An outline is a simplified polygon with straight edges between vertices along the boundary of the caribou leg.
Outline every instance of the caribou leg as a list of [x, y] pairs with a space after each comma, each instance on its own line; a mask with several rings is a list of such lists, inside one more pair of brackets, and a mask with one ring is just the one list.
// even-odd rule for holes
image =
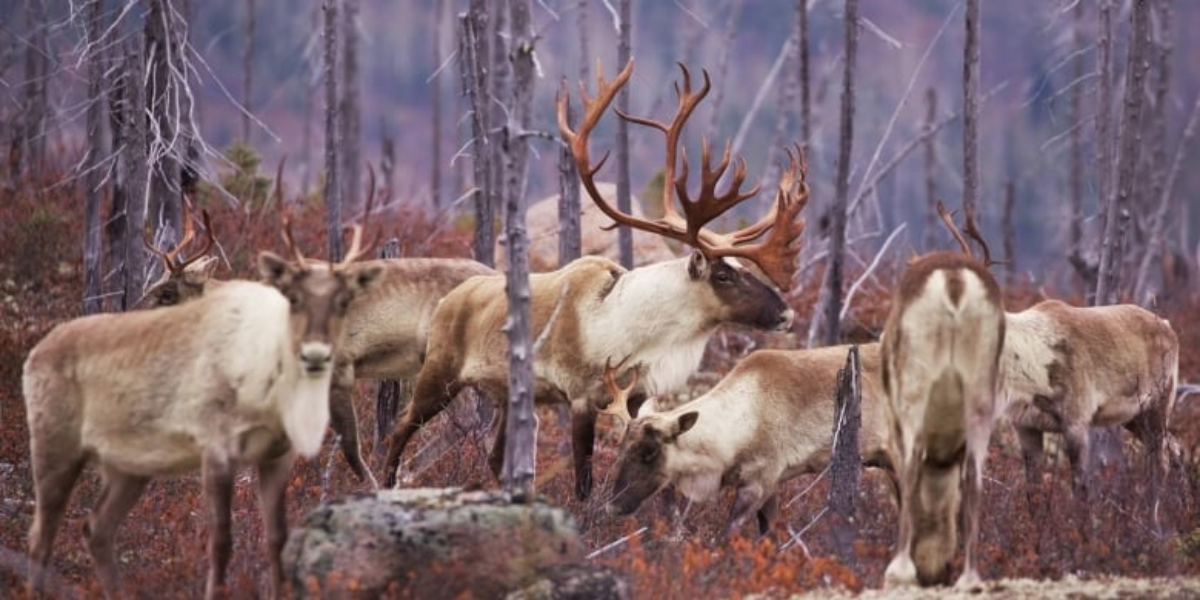
[[116, 565], [113, 559], [113, 547], [116, 530], [140, 497], [149, 479], [124, 473], [107, 466], [102, 466], [102, 483], [99, 504], [85, 525], [85, 534], [89, 551], [106, 597], [112, 598], [121, 597]]
[[270, 598], [283, 598], [283, 575], [281, 555], [287, 537], [286, 512], [286, 488], [288, 477], [295, 460], [295, 454], [289, 449], [283, 455], [261, 461], [257, 467], [259, 479], [258, 490], [260, 511], [264, 526], [266, 541], [266, 549], [270, 567]]
[[347, 365], [336, 370], [331, 384], [330, 397], [330, 423], [333, 430], [339, 434], [341, 451], [351, 470], [361, 482], [367, 482], [373, 490], [378, 489], [379, 484], [363, 460], [359, 437], [358, 423], [352, 399], [354, 380], [353, 365]]
[[[34, 597], [41, 588], [57, 531], [60, 526], [71, 494], [86, 463], [86, 457], [77, 451], [73, 458], [56, 463], [35, 445], [32, 461], [34, 474], [35, 514], [29, 534], [29, 550], [31, 561], [29, 579], [29, 596]], [[61, 452], [63, 448], [55, 448], [55, 452]], [[61, 460], [61, 455], [54, 458]]]
[[205, 593], [205, 600], [212, 600], [225, 592], [226, 573], [232, 550], [231, 522], [232, 518], [231, 510], [234, 472], [232, 467], [224, 457], [205, 456], [202, 462], [202, 478], [210, 512], [209, 543], [209, 567]]

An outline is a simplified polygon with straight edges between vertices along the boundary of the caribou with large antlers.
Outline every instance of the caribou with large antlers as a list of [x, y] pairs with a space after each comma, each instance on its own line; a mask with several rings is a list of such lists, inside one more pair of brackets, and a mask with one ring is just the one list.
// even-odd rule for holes
[[900, 278], [883, 334], [883, 382], [889, 398], [888, 410], [901, 493], [897, 550], [885, 573], [886, 585], [935, 584], [948, 582], [951, 559], [957, 548], [960, 521], [966, 528], [964, 539], [965, 569], [957, 582], [964, 585], [978, 580], [973, 553], [981, 509], [982, 477], [996, 406], [1000, 356], [1006, 334], [999, 285], [986, 268], [991, 259], [968, 211], [967, 230], [984, 247], [984, 260], [976, 259], [941, 203], [938, 210], [962, 247], [962, 252], [934, 252], [914, 259]]
[[[669, 182], [663, 193], [664, 218], [642, 220], [611, 207], [592, 179], [601, 166], [590, 163], [588, 137], [633, 70], [630, 62], [611, 84], [600, 78], [598, 99], [584, 98], [585, 112], [578, 131], [570, 130], [565, 119], [566, 94], [559, 96], [559, 128], [569, 143], [589, 197], [615, 222], [689, 244], [695, 251], [691, 256], [628, 270], [602, 257], [583, 257], [556, 271], [531, 276], [533, 327], [543, 342], [534, 360], [537, 402], [568, 402], [572, 409], [573, 448], [577, 497], [586, 498], [592, 486], [591, 461], [598, 404], [605, 401], [599, 378], [609, 356], [629, 357], [627, 368], [641, 369], [641, 393], [662, 394], [678, 388], [697, 367], [709, 337], [724, 322], [768, 330], [789, 328], [793, 314], [780, 293], [730, 257], [737, 257], [755, 264], [780, 288], [790, 288], [804, 222], [797, 217], [809, 197], [803, 158], [795, 153], [781, 179], [770, 214], [751, 226], [723, 236], [704, 228], [713, 219], [754, 194], [741, 189], [747, 170], [739, 160], [727, 191], [718, 194], [714, 188], [730, 162], [728, 147], [719, 165], [713, 166], [706, 142], [702, 154], [701, 190], [694, 200], [688, 188], [686, 155], [679, 176], [675, 176], [680, 133], [690, 113], [711, 87], [706, 73], [703, 88], [693, 93], [687, 69], [676, 115], [670, 125], [626, 115], [621, 117], [660, 130], [666, 135], [666, 166]], [[507, 310], [503, 276], [472, 278], [446, 296], [434, 312], [425, 362], [417, 377], [413, 399], [390, 436], [386, 476], [394, 477], [408, 441], [424, 424], [441, 412], [464, 386], [478, 387], [497, 399], [507, 398], [507, 338], [503, 331]], [[498, 473], [503, 461], [504, 430], [500, 428], [489, 465]], [[684, 215], [674, 206], [673, 194], [679, 194]], [[765, 234], [765, 242], [751, 243]]]
[[281, 551], [286, 538], [285, 488], [296, 454], [314, 456], [319, 449], [329, 417], [328, 394], [334, 356], [341, 341], [345, 313], [353, 298], [372, 285], [380, 270], [346, 268], [361, 252], [361, 229], [356, 230], [345, 264], [308, 264], [297, 250], [298, 263], [290, 264], [270, 251], [259, 254], [259, 268], [268, 285], [247, 281], [229, 281], [189, 303], [152, 310], [87, 316], [59, 325], [32, 349], [24, 365], [23, 388], [28, 419], [36, 508], [29, 536], [32, 590], [38, 590], [71, 492], [87, 462], [97, 463], [102, 481], [99, 503], [84, 527], [87, 544], [106, 597], [121, 597], [113, 546], [115, 532], [151, 478], [201, 470], [209, 506], [210, 533], [206, 599], [221, 594], [232, 549], [231, 504], [236, 469], [253, 464], [258, 470], [260, 511], [263, 517], [273, 596], [279, 596], [282, 579]]

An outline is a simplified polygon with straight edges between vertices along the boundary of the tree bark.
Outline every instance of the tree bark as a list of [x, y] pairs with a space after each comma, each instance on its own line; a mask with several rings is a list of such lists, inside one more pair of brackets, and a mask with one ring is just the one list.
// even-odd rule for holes
[[965, 38], [963, 80], [964, 101], [963, 154], [964, 158], [963, 193], [963, 209], [968, 214], [975, 214], [979, 196], [978, 133], [979, 110], [977, 97], [978, 93], [980, 73], [980, 46], [979, 42], [980, 20], [980, 0], [967, 0], [965, 16]]
[[811, 94], [809, 65], [808, 0], [797, 0], [797, 26], [798, 30], [797, 39], [799, 50], [800, 111], [800, 122], [803, 148], [808, 152], [811, 142]]
[[[161, 247], [173, 247], [181, 235], [182, 213], [181, 161], [186, 149], [181, 137], [184, 116], [180, 110], [180, 101], [186, 81], [178, 74], [186, 73], [182, 51], [182, 24], [170, 0], [150, 0], [145, 25], [146, 56], [149, 61], [146, 106], [156, 126], [149, 133], [150, 187], [147, 204], [148, 216], [156, 230], [155, 238]], [[157, 270], [157, 263], [151, 263], [151, 270]]]
[[257, 14], [256, 7], [256, 0], [247, 0], [246, 45], [243, 60], [243, 88], [242, 141], [248, 146], [252, 146], [251, 135], [252, 88], [253, 78], [253, 68], [254, 58]]
[[342, 71], [341, 121], [342, 133], [340, 150], [343, 157], [342, 175], [344, 191], [343, 202], [348, 204], [351, 210], [355, 210], [357, 206], [365, 206], [362, 195], [361, 176], [363, 169], [362, 159], [360, 82], [359, 67], [359, 38], [357, 25], [359, 18], [359, 0], [343, 0], [342, 43], [343, 62], [340, 66]]
[[[1084, 170], [1082, 141], [1083, 99], [1084, 87], [1076, 83], [1072, 88], [1070, 100], [1070, 122], [1075, 125], [1071, 133], [1069, 167], [1069, 197], [1071, 217], [1069, 234], [1070, 240], [1069, 260], [1076, 266], [1076, 271], [1083, 281], [1086, 289], [1095, 289], [1094, 277], [1090, 277], [1083, 256], [1083, 233], [1082, 228], [1083, 214]], [[1074, 10], [1074, 20], [1072, 26], [1072, 40], [1073, 50], [1081, 55], [1085, 45], [1082, 29], [1085, 2], [1078, 2]], [[1078, 82], [1084, 77], [1084, 61], [1077, 58], [1074, 62], [1072, 81]]]
[[1002, 219], [1002, 234], [1005, 263], [1005, 287], [1011, 286], [1014, 282], [1016, 277], [1015, 230], [1013, 221], [1016, 197], [1015, 196], [1015, 183], [1010, 179], [1005, 186]]
[[1128, 224], [1133, 204], [1134, 188], [1140, 156], [1145, 82], [1148, 63], [1150, 0], [1133, 0], [1127, 70], [1119, 144], [1116, 195], [1110, 202], [1100, 260], [1099, 277], [1095, 301], [1098, 306], [1116, 303], [1122, 284], [1122, 261]]
[[32, 173], [34, 169], [39, 168], [45, 158], [45, 140], [48, 105], [48, 92], [47, 88], [49, 55], [46, 8], [43, 0], [26, 0], [24, 4], [25, 20], [25, 33], [28, 37], [24, 52], [24, 81], [22, 85], [24, 96], [21, 107], [20, 126], [12, 140], [9, 157], [11, 177]]
[[862, 464], [859, 440], [861, 425], [861, 366], [858, 346], [850, 346], [845, 367], [838, 372], [832, 436], [834, 440], [830, 467], [831, 483], [828, 501], [829, 508], [839, 521], [833, 530], [838, 553], [848, 565], [854, 565], [857, 558], [852, 546], [857, 537], [856, 500], [860, 489]]
[[[559, 226], [559, 234], [558, 263], [561, 267], [580, 257], [582, 253], [581, 228], [581, 202], [578, 170], [572, 152], [564, 138], [559, 147], [558, 159], [559, 171], [559, 200], [558, 204]], [[573, 129], [576, 125], [576, 116], [572, 105], [568, 102], [566, 113], [568, 123]]]
[[121, 309], [126, 310], [133, 307], [143, 293], [147, 276], [146, 270], [147, 254], [141, 241], [146, 227], [147, 196], [149, 173], [147, 165], [148, 123], [145, 117], [146, 99], [143, 89], [145, 57], [136, 47], [129, 50], [125, 62], [122, 123], [123, 153], [121, 165], [126, 174], [121, 178], [125, 184], [125, 200], [124, 261], [125, 271], [124, 292]]
[[852, 154], [853, 126], [855, 103], [853, 84], [857, 50], [857, 0], [846, 0], [844, 16], [844, 63], [841, 102], [839, 156], [837, 165], [835, 203], [831, 210], [832, 224], [832, 236], [827, 279], [828, 299], [825, 309], [825, 345], [835, 345], [840, 337], [840, 318], [847, 220], [850, 162]]
[[[431, 203], [435, 212], [439, 210], [444, 202], [443, 195], [443, 154], [442, 145], [444, 133], [442, 104], [443, 100], [443, 82], [441, 76], [435, 76], [431, 84], [432, 138], [431, 155]], [[434, 9], [433, 40], [433, 64], [440, 65], [443, 59], [443, 30], [444, 24], [445, 0], [437, 0]]]
[[335, 262], [340, 261], [344, 251], [340, 228], [341, 220], [341, 186], [339, 161], [341, 149], [340, 135], [342, 131], [338, 98], [338, 6], [339, 0], [325, 0], [322, 6], [324, 13], [324, 74], [325, 96], [325, 141], [324, 145], [326, 177], [324, 196], [326, 204], [327, 231], [329, 240], [329, 260]]
[[577, 9], [577, 31], [580, 55], [579, 62], [579, 81], [585, 84], [590, 81], [590, 65], [592, 58], [590, 47], [590, 37], [588, 33], [589, 0], [578, 0]]
[[535, 459], [534, 380], [533, 370], [531, 298], [528, 258], [528, 239], [526, 229], [525, 175], [528, 152], [528, 138], [525, 134], [532, 122], [532, 102], [535, 73], [533, 56], [535, 40], [531, 23], [530, 0], [510, 0], [512, 53], [514, 77], [511, 126], [504, 128], [507, 147], [506, 156], [511, 160], [506, 187], [507, 205], [505, 230], [508, 246], [507, 294], [509, 311], [507, 329], [510, 353], [507, 435], [502, 481], [507, 491], [533, 499], [536, 470]]
[[481, 105], [489, 112], [487, 132], [490, 139], [488, 149], [493, 155], [488, 159], [489, 173], [488, 186], [484, 189], [487, 196], [494, 236], [494, 229], [502, 218], [505, 207], [504, 188], [507, 177], [505, 170], [509, 164], [503, 155], [506, 149], [504, 138], [504, 129], [510, 117], [506, 108], [508, 101], [511, 97], [512, 69], [508, 58], [509, 52], [508, 24], [509, 16], [508, 0], [490, 0], [486, 3], [489, 17], [487, 35], [490, 40], [486, 57], [486, 77], [487, 101]]
[[473, 161], [475, 221], [474, 252], [476, 260], [489, 266], [495, 266], [494, 251], [493, 211], [489, 193], [491, 170], [489, 162], [492, 155], [489, 132], [489, 112], [484, 107], [488, 99], [486, 61], [488, 56], [487, 13], [483, 0], [473, 0], [470, 11], [461, 18], [461, 32], [459, 48], [462, 89], [470, 110], [473, 140]]
[[[385, 379], [378, 382], [376, 401], [376, 432], [375, 439], [376, 447], [380, 446], [391, 433], [395, 420], [402, 408], [402, 387], [400, 381], [392, 379]], [[399, 240], [394, 237], [387, 241], [378, 251], [378, 257], [382, 259], [395, 258], [399, 256]]]
[[[1100, 22], [1097, 44], [1097, 70], [1099, 81], [1096, 116], [1096, 136], [1097, 156], [1096, 163], [1098, 197], [1097, 204], [1100, 215], [1100, 235], [1098, 239], [1099, 248], [1098, 257], [1102, 257], [1105, 251], [1104, 246], [1109, 243], [1108, 233], [1108, 224], [1115, 201], [1112, 191], [1113, 139], [1111, 131], [1112, 105], [1112, 83], [1113, 79], [1111, 54], [1113, 30], [1112, 23], [1112, 0], [1100, 0], [1098, 14]], [[1095, 296], [1095, 290], [1102, 285], [1098, 271], [1096, 277], [1096, 287], [1091, 289], [1090, 304], [1101, 304], [1104, 302]], [[1096, 268], [1100, 269], [1098, 260]]]
[[85, 210], [84, 269], [83, 314], [92, 314], [101, 312], [103, 308], [103, 296], [101, 276], [102, 226], [100, 222], [100, 211], [103, 174], [100, 170], [103, 151], [103, 96], [104, 60], [102, 52], [97, 42], [101, 34], [103, 22], [102, 13], [102, 0], [89, 0], [87, 7], [87, 46], [90, 52], [87, 57], [88, 83], [86, 122], [87, 149], [84, 161]]
[[[623, 119], [618, 119], [616, 136], [617, 188], [617, 198], [618, 210], [631, 215], [631, 199], [629, 131], [628, 123]], [[631, 0], [619, 0], [619, 36], [617, 52], [617, 65], [627, 65], [632, 56], [631, 38], [632, 34], [631, 11]], [[633, 255], [632, 230], [628, 227], [618, 227], [618, 251], [620, 264], [627, 269], [633, 268]], [[624, 86], [619, 90], [616, 100], [617, 110], [629, 114], [629, 86]]]
[[[937, 195], [936, 169], [937, 165], [936, 143], [932, 135], [928, 135], [924, 142], [925, 168], [925, 187], [927, 206], [924, 248], [928, 251], [936, 247], [936, 233], [938, 229], [938, 217], [936, 213]], [[935, 87], [931, 86], [926, 89], [926, 118], [923, 130], [927, 134], [932, 131], [936, 121], [937, 111], [937, 93]]]

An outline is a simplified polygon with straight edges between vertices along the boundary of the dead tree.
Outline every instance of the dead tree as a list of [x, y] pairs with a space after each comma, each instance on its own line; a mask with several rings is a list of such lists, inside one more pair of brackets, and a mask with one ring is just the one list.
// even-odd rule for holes
[[[149, 0], [144, 30], [148, 77], [146, 81], [146, 108], [153, 122], [147, 141], [150, 172], [147, 216], [156, 232], [155, 238], [160, 247], [172, 247], [180, 236], [182, 222], [181, 181], [181, 167], [186, 150], [182, 135], [182, 124], [188, 117], [181, 112], [181, 98], [186, 92], [183, 87], [187, 85], [183, 41], [184, 23], [171, 0]], [[153, 268], [157, 268], [157, 263], [152, 262]]]
[[87, 21], [86, 36], [89, 53], [87, 57], [88, 83], [86, 121], [87, 151], [83, 164], [84, 171], [85, 201], [84, 272], [83, 314], [99, 313], [103, 307], [103, 296], [101, 276], [102, 226], [100, 220], [102, 174], [101, 170], [101, 158], [104, 152], [102, 123], [103, 117], [103, 95], [104, 61], [103, 54], [97, 45], [103, 27], [102, 0], [90, 0], [87, 6]]
[[[579, 180], [579, 173], [567, 140], [563, 138], [558, 155], [559, 185], [560, 194], [558, 204], [559, 226], [558, 238], [559, 246], [558, 250], [559, 266], [564, 266], [582, 255], [581, 212]], [[576, 117], [568, 99], [566, 114], [567, 122], [573, 129], [576, 125]], [[562, 88], [567, 86], [564, 79]]]
[[257, 19], [256, 0], [247, 0], [246, 42], [243, 59], [243, 85], [242, 140], [247, 146], [251, 145], [251, 126], [252, 92], [254, 53], [255, 49], [254, 45]]
[[[432, 139], [431, 150], [432, 157], [431, 164], [431, 203], [435, 213], [443, 204], [442, 160], [443, 156], [442, 144], [444, 132], [442, 107], [444, 86], [441, 77], [435, 76], [431, 84]], [[442, 41], [444, 24], [445, 0], [436, 0], [434, 9], [432, 49], [434, 64], [441, 65], [443, 54], [443, 45]]]
[[853, 543], [857, 537], [856, 500], [861, 486], [862, 460], [859, 441], [861, 425], [861, 365], [858, 346], [850, 346], [845, 367], [838, 371], [833, 424], [830, 470], [831, 482], [828, 505], [836, 520], [833, 529], [838, 553], [847, 564], [852, 565], [856, 563], [856, 554], [853, 549]]
[[525, 182], [529, 140], [526, 134], [532, 122], [533, 86], [535, 78], [534, 52], [535, 39], [531, 22], [530, 0], [510, 0], [513, 73], [512, 118], [504, 129], [505, 155], [510, 162], [505, 190], [507, 206], [505, 224], [508, 264], [507, 275], [509, 366], [507, 427], [504, 464], [501, 480], [509, 493], [519, 493], [532, 500], [535, 475], [535, 442], [534, 391], [532, 322], [526, 224]]
[[[619, 119], [617, 123], [616, 139], [617, 197], [618, 210], [630, 215], [631, 211], [630, 155], [628, 125], [624, 119]], [[632, 29], [630, 0], [620, 0], [619, 9], [617, 64], [622, 65], [628, 64], [632, 56], [632, 46], [631, 41]], [[633, 269], [633, 254], [632, 229], [622, 226], [618, 231], [619, 263], [627, 269]], [[629, 115], [629, 89], [623, 86], [616, 99], [617, 110]]]
[[145, 74], [145, 56], [140, 49], [134, 47], [127, 50], [123, 66], [121, 116], [122, 153], [119, 163], [123, 172], [120, 178], [123, 183], [125, 204], [123, 208], [125, 226], [122, 244], [124, 248], [124, 283], [121, 310], [131, 308], [140, 297], [147, 281], [147, 255], [142, 242], [146, 224], [146, 197], [149, 185], [149, 172], [147, 167], [148, 121], [144, 116], [146, 98], [143, 85]]
[[1150, 0], [1134, 0], [1127, 63], [1127, 72], [1118, 152], [1116, 195], [1109, 199], [1101, 250], [1095, 305], [1115, 304], [1122, 284], [1122, 257], [1125, 250], [1126, 231], [1133, 206], [1134, 187], [1140, 155], [1145, 83], [1148, 61]]
[[[1083, 215], [1084, 172], [1083, 155], [1083, 87], [1080, 83], [1084, 76], [1084, 62], [1080, 59], [1075, 59], [1073, 69], [1073, 86], [1070, 98], [1070, 118], [1074, 128], [1071, 133], [1069, 167], [1069, 197], [1071, 214], [1069, 235], [1070, 239], [1069, 261], [1083, 282], [1085, 289], [1094, 289], [1095, 284], [1094, 270], [1089, 269], [1083, 257], [1083, 233], [1082, 229]], [[1080, 2], [1075, 5], [1072, 29], [1072, 46], [1075, 53], [1082, 55], [1084, 48], [1082, 25], [1085, 3]]]
[[472, 136], [472, 156], [474, 183], [473, 190], [475, 212], [474, 255], [476, 260], [488, 266], [495, 266], [494, 252], [493, 207], [490, 201], [489, 180], [492, 171], [489, 164], [492, 154], [489, 134], [489, 111], [483, 109], [487, 102], [488, 92], [485, 62], [488, 56], [487, 13], [483, 0], [473, 0], [469, 12], [460, 16], [459, 56], [462, 90], [470, 111]]
[[509, 118], [507, 103], [511, 97], [512, 69], [509, 58], [510, 32], [508, 26], [509, 9], [508, 0], [487, 0], [486, 4], [489, 18], [487, 22], [488, 54], [479, 56], [486, 59], [484, 76], [487, 80], [485, 102], [479, 105], [489, 112], [488, 133], [490, 140], [487, 149], [493, 154], [488, 160], [489, 174], [488, 184], [485, 190], [492, 215], [492, 227], [496, 227], [496, 221], [501, 218], [504, 207], [504, 188], [508, 163], [503, 156], [505, 150], [503, 125]]
[[325, 97], [325, 129], [324, 158], [326, 173], [326, 183], [324, 192], [327, 214], [327, 230], [330, 248], [330, 261], [336, 262], [341, 260], [343, 252], [340, 230], [341, 219], [340, 142], [341, 127], [337, 85], [338, 65], [338, 0], [324, 0], [322, 7], [324, 14], [324, 75]]
[[857, 50], [857, 0], [846, 0], [844, 16], [844, 53], [841, 103], [839, 151], [836, 174], [836, 188], [834, 204], [831, 210], [832, 222], [832, 233], [830, 257], [826, 279], [828, 298], [825, 317], [825, 345], [835, 345], [840, 337], [840, 314], [842, 302], [842, 287], [847, 221], [850, 163], [852, 152], [853, 124], [855, 101], [853, 84]]
[[[1100, 213], [1100, 235], [1098, 240], [1101, 245], [1106, 243], [1106, 237], [1108, 229], [1109, 207], [1112, 196], [1113, 140], [1111, 132], [1113, 71], [1111, 54], [1113, 30], [1112, 23], [1113, 0], [1100, 0], [1098, 12], [1099, 20], [1099, 31], [1097, 43], [1097, 73], [1099, 80], [1096, 114], [1096, 140], [1097, 206]], [[1098, 272], [1094, 278], [1097, 287], [1088, 290], [1093, 304], [1102, 302], [1093, 295], [1100, 285]]]
[[1005, 189], [1001, 227], [1004, 252], [1006, 257], [1005, 266], [1005, 287], [1013, 284], [1016, 277], [1015, 254], [1015, 230], [1013, 219], [1016, 199], [1014, 182], [1010, 179], [1005, 185]]
[[49, 72], [48, 24], [44, 0], [24, 0], [24, 34], [28, 36], [24, 51], [24, 79], [22, 83], [23, 97], [21, 102], [20, 123], [10, 145], [9, 160], [10, 175], [14, 178], [30, 172], [41, 164], [45, 157], [45, 141], [47, 114], [49, 108], [47, 83]]
[[[390, 433], [396, 417], [402, 408], [403, 391], [400, 380], [390, 379], [379, 380], [377, 389], [376, 406], [376, 428], [375, 443], [377, 448], [382, 443]], [[378, 257], [382, 259], [395, 258], [399, 257], [399, 239], [392, 237], [378, 250]]]
[[809, 68], [808, 13], [808, 0], [797, 0], [797, 38], [799, 62], [800, 110], [800, 123], [802, 139], [802, 146], [807, 154], [811, 157], [811, 94]]
[[932, 132], [936, 121], [937, 113], [937, 93], [935, 87], [931, 86], [926, 89], [926, 118], [923, 129], [927, 136], [923, 144], [925, 161], [924, 167], [927, 216], [925, 228], [925, 238], [924, 247], [926, 251], [932, 250], [936, 245], [936, 233], [938, 229], [938, 218], [936, 208], [938, 198], [937, 194], [936, 171], [937, 163], [936, 144]]
[[343, 0], [342, 34], [341, 43], [342, 60], [340, 64], [342, 83], [340, 102], [340, 115], [342, 132], [339, 150], [342, 156], [343, 199], [347, 199], [353, 209], [353, 203], [362, 201], [361, 176], [362, 167], [361, 112], [359, 63], [359, 38], [357, 26], [359, 19], [359, 0]]
[[964, 101], [963, 128], [963, 155], [964, 159], [963, 172], [963, 210], [967, 215], [975, 214], [979, 196], [978, 133], [979, 109], [977, 97], [978, 93], [980, 72], [980, 47], [979, 40], [980, 0], [966, 0], [963, 80]]

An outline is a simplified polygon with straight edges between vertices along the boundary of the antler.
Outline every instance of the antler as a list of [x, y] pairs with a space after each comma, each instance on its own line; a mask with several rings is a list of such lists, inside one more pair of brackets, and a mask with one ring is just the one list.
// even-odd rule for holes
[[339, 265], [345, 265], [357, 260], [370, 251], [375, 245], [377, 240], [374, 236], [366, 245], [362, 245], [363, 230], [372, 210], [376, 192], [376, 176], [372, 165], [368, 162], [369, 185], [364, 214], [361, 222], [355, 225], [352, 230], [352, 240], [351, 245]]
[[144, 234], [143, 239], [145, 247], [163, 261], [165, 269], [172, 275], [180, 275], [190, 265], [206, 255], [215, 243], [214, 235], [207, 210], [202, 210], [201, 214], [205, 229], [205, 243], [197, 252], [190, 253], [190, 257], [177, 263], [180, 255], [191, 243], [195, 237], [195, 229], [194, 220], [191, 215], [190, 203], [185, 195], [184, 200], [184, 229], [183, 236], [172, 250], [164, 252], [157, 248], [148, 234]]
[[[679, 149], [679, 140], [684, 124], [712, 86], [707, 70], [703, 71], [704, 85], [693, 92], [690, 72], [683, 64], [679, 65], [683, 73], [683, 85], [675, 84], [678, 107], [670, 124], [617, 111], [619, 118], [661, 131], [665, 137], [665, 182], [662, 199], [663, 216], [655, 221], [638, 218], [613, 208], [599, 192], [593, 177], [608, 159], [608, 152], [594, 166], [590, 160], [588, 141], [590, 134], [619, 90], [629, 80], [633, 64], [631, 60], [610, 84], [599, 74], [597, 97], [593, 100], [581, 89], [584, 114], [576, 132], [571, 129], [566, 118], [568, 95], [565, 85], [557, 100], [559, 127], [575, 158], [583, 185], [598, 207], [618, 224], [649, 232], [690, 245], [708, 257], [739, 256], [756, 262], [774, 283], [785, 289], [789, 288], [795, 268], [793, 262], [800, 248], [792, 245], [805, 225], [791, 223], [808, 198], [805, 185], [802, 199], [790, 199], [792, 192], [782, 193], [770, 213], [751, 226], [726, 234], [718, 234], [703, 227], [738, 204], [758, 194], [759, 185], [742, 192], [747, 174], [746, 162], [739, 158], [735, 163], [731, 181], [723, 193], [715, 189], [731, 163], [731, 149], [727, 141], [720, 161], [714, 168], [707, 138], [702, 140], [700, 192], [694, 199], [687, 190], [688, 167], [686, 151]], [[762, 243], [749, 249], [737, 247], [755, 240], [777, 225], [783, 225], [781, 235], [773, 235]], [[679, 195], [683, 216], [678, 212], [673, 201], [672, 190]], [[797, 158], [792, 156], [792, 171], [804, 171]], [[682, 153], [679, 175], [675, 176], [677, 153]], [[795, 179], [794, 173], [787, 176], [789, 190]]]
[[[936, 205], [937, 213], [967, 256], [975, 256], [967, 241], [954, 222], [953, 211], [949, 211], [939, 199]], [[974, 211], [968, 208], [964, 210], [965, 233], [979, 244], [983, 252], [983, 262], [986, 267], [996, 263], [991, 258], [989, 249], [977, 227], [974, 217]]]
[[626, 356], [615, 366], [611, 366], [611, 357], [607, 358], [601, 379], [612, 397], [612, 401], [601, 412], [618, 416], [632, 421], [632, 416], [629, 412], [628, 405], [629, 396], [636, 387], [640, 377], [640, 371], [637, 367], [633, 369], [633, 377], [627, 386], [621, 386], [617, 380], [617, 373], [630, 357]]

